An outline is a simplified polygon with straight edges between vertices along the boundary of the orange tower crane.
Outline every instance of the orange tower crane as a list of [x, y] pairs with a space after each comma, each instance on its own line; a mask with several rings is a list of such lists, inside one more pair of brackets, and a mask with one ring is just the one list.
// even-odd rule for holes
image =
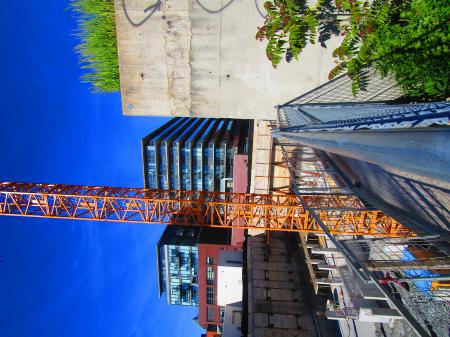
[[[128, 188], [50, 184], [0, 182], [0, 215], [104, 221], [155, 224], [199, 226], [206, 227], [253, 229], [314, 233], [322, 233], [322, 229], [301, 203], [296, 195], [271, 195], [171, 190], [157, 190], [138, 188]], [[377, 210], [367, 210], [357, 197], [349, 195], [303, 195], [302, 199], [307, 206], [314, 209], [331, 234], [384, 236], [391, 237], [402, 237], [415, 235], [409, 229], [390, 217]]]

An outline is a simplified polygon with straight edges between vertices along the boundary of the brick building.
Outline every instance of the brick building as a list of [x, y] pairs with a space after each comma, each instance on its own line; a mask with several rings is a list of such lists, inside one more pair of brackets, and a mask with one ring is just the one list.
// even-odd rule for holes
[[[199, 324], [206, 329], [211, 330], [217, 330], [221, 328], [225, 311], [225, 303], [218, 303], [218, 296], [219, 290], [218, 286], [219, 282], [219, 267], [223, 258], [220, 257], [225, 252], [240, 252], [241, 248], [237, 246], [227, 245], [207, 244], [203, 243], [198, 245], [198, 284], [199, 294], [198, 298], [199, 312]], [[241, 274], [239, 279], [242, 279]]]

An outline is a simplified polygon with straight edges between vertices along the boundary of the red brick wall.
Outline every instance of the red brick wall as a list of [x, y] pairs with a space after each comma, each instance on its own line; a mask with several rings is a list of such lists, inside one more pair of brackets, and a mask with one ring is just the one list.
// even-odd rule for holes
[[[240, 250], [242, 249], [240, 247], [229, 245], [221, 245], [198, 243], [198, 256], [199, 260], [198, 262], [199, 306], [199, 322], [205, 329], [208, 324], [214, 324], [223, 325], [220, 322], [220, 306], [216, 305], [208, 305], [206, 302], [207, 287], [214, 287], [215, 301], [217, 303], [217, 268], [219, 260], [220, 251], [223, 250], [227, 251]], [[207, 285], [206, 279], [207, 275], [207, 266], [212, 266], [214, 270], [214, 285]], [[207, 307], [214, 307], [214, 322], [207, 322]], [[214, 261], [214, 265], [207, 265], [207, 257], [213, 257]]]

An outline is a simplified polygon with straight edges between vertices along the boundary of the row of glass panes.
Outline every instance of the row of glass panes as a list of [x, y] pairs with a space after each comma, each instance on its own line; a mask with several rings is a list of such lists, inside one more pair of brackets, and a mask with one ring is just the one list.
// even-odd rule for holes
[[212, 287], [207, 287], [207, 304], [215, 304], [215, 295], [214, 288]]
[[170, 299], [170, 304], [194, 305], [198, 304], [197, 274], [198, 268], [198, 252], [197, 247], [168, 245], [169, 275]]
[[195, 276], [197, 271], [197, 266], [198, 252], [196, 247], [182, 246], [177, 246], [169, 245], [169, 252], [170, 270], [172, 276], [172, 271], [182, 276], [186, 275]]
[[[215, 150], [214, 141], [214, 136], [203, 149], [203, 142], [205, 137], [212, 132], [219, 132], [222, 128], [226, 127], [228, 132], [231, 128], [233, 121], [221, 121], [217, 123], [215, 120], [205, 120], [197, 126], [198, 130], [195, 132], [200, 132], [203, 125], [209, 124], [196, 143], [191, 152], [191, 145], [194, 140], [189, 140], [188, 144], [179, 144], [178, 141], [170, 144], [171, 139], [164, 139], [159, 146], [159, 157], [157, 162], [156, 150], [158, 151], [155, 141], [151, 141], [149, 146], [147, 146], [147, 161], [146, 166], [148, 188], [157, 188], [159, 183], [159, 188], [166, 189], [172, 188], [175, 189], [211, 190], [218, 189], [220, 185], [214, 186], [214, 174], [217, 181], [225, 177], [227, 173], [232, 174], [231, 170], [226, 171], [233, 163], [228, 163], [231, 159], [231, 152], [227, 150], [227, 140], [220, 141], [219, 147]], [[169, 138], [175, 136], [179, 132], [183, 133], [177, 137], [177, 141], [187, 130], [191, 130], [193, 126], [186, 128], [188, 122], [179, 122], [172, 132], [167, 135]], [[156, 164], [160, 165], [159, 176], [156, 175]], [[167, 171], [170, 166], [170, 183], [169, 180], [169, 175]], [[179, 177], [179, 168], [181, 172], [181, 180]], [[191, 183], [190, 174], [192, 175], [192, 181]], [[190, 173], [190, 167], [193, 167]], [[170, 160], [170, 164], [166, 160]]]
[[[174, 138], [188, 126], [190, 122], [193, 122], [188, 118], [182, 118], [181, 122], [177, 123], [175, 127], [171, 128], [169, 132], [164, 134], [160, 146], [161, 157], [160, 158], [160, 165], [161, 169], [160, 176], [160, 181], [159, 181], [161, 189], [169, 189], [169, 173], [174, 172], [173, 168], [178, 161], [177, 155], [173, 149], [172, 143]], [[171, 172], [168, 172], [170, 166]], [[172, 165], [168, 164], [172, 161]]]
[[187, 305], [194, 305], [192, 306], [198, 305], [198, 285], [193, 285], [189, 283], [184, 282], [182, 283], [174, 282], [170, 284], [170, 304]]
[[210, 266], [208, 266], [207, 269], [207, 278], [206, 280], [208, 285], [214, 285], [214, 268]]
[[[214, 307], [207, 306], [207, 321], [210, 322], [215, 322], [214, 311]], [[220, 312], [219, 314], [220, 318], [220, 322], [223, 323], [225, 316], [225, 308], [224, 306], [220, 306]]]
[[214, 319], [214, 307], [207, 307], [207, 320], [208, 322], [212, 322], [216, 321]]
[[189, 124], [183, 125], [183, 128], [179, 134], [177, 135], [170, 148], [172, 161], [171, 162], [171, 189], [180, 189], [181, 177], [179, 177], [179, 172], [181, 171], [182, 161], [182, 154], [184, 151], [184, 146], [185, 144], [184, 139], [190, 135], [194, 130], [195, 132], [195, 127], [199, 126], [205, 121], [203, 119], [195, 120]]

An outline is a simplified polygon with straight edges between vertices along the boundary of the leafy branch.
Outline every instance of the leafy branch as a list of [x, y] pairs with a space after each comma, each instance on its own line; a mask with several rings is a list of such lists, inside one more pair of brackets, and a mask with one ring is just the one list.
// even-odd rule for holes
[[406, 96], [427, 99], [444, 99], [450, 95], [450, 46], [450, 8], [446, 0], [375, 0], [372, 4], [359, 0], [335, 0], [334, 4], [321, 1], [311, 8], [303, 0], [268, 0], [265, 4], [267, 15], [264, 25], [258, 29], [257, 40], [268, 40], [267, 56], [275, 68], [285, 57], [288, 61], [291, 54], [297, 60], [307, 43], [316, 44], [318, 31], [321, 36], [325, 26], [331, 23], [338, 29], [334, 34], [340, 34], [344, 37], [339, 47], [334, 50], [333, 55], [336, 65], [329, 73], [330, 80], [345, 71], [352, 80], [352, 90], [355, 96], [363, 86], [365, 70], [370, 67], [377, 69], [382, 76], [392, 75], [403, 89]]

